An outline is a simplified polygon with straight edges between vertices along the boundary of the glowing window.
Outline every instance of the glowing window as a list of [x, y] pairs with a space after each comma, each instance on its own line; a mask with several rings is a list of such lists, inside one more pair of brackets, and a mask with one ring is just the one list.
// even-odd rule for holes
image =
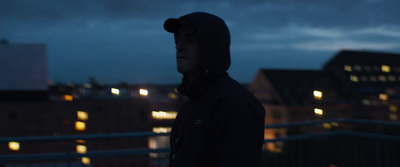
[[389, 108], [390, 111], [393, 112], [397, 112], [397, 106], [393, 105], [390, 105]]
[[355, 82], [359, 82], [359, 80], [357, 76], [353, 75], [351, 75], [350, 78], [351, 81]]
[[361, 71], [361, 66], [359, 65], [355, 65], [354, 68], [354, 70], [359, 71]]
[[85, 122], [80, 121], [76, 121], [75, 124], [75, 129], [78, 131], [85, 131], [86, 130], [86, 126]]
[[112, 94], [119, 95], [120, 94], [120, 90], [116, 88], [111, 88], [111, 92]]
[[87, 149], [85, 145], [77, 145], [76, 148], [76, 152], [82, 154], [83, 154], [87, 153]]
[[390, 113], [389, 116], [390, 119], [393, 120], [398, 120], [398, 118], [396, 114], [397, 113]]
[[76, 141], [76, 142], [82, 144], [86, 143], [86, 141], [84, 140], [79, 139], [77, 140]]
[[9, 149], [13, 151], [19, 151], [20, 149], [20, 144], [21, 143], [12, 141], [10, 142], [9, 142], [8, 146], [9, 144]]
[[329, 123], [323, 123], [323, 127], [326, 129], [331, 129], [332, 125]]
[[345, 65], [344, 67], [345, 71], [347, 71], [351, 72], [352, 71], [352, 67], [349, 65]]
[[379, 81], [384, 82], [386, 82], [387, 78], [386, 80], [386, 76], [380, 75], [379, 77]]
[[389, 73], [391, 71], [390, 66], [386, 65], [382, 65], [381, 68], [382, 72], [386, 72]]
[[322, 92], [320, 91], [314, 90], [313, 92], [314, 98], [318, 100], [322, 99]]
[[77, 111], [77, 116], [78, 120], [84, 121], [88, 120], [88, 113], [84, 111]]
[[169, 97], [172, 99], [177, 99], [178, 97], [179, 96], [175, 93], [169, 93]]
[[71, 95], [64, 95], [63, 98], [63, 100], [68, 101], [73, 101], [73, 96]]
[[318, 108], [315, 108], [314, 111], [315, 114], [319, 116], [322, 116], [323, 114], [323, 110]]
[[148, 94], [148, 90], [144, 89], [140, 89], [139, 92], [139, 94], [143, 96], [147, 96]]
[[177, 112], [173, 111], [152, 111], [152, 117], [155, 119], [161, 119], [159, 120], [166, 119], [175, 119], [177, 115]]
[[158, 133], [167, 133], [171, 131], [171, 127], [153, 127], [153, 132]]
[[382, 100], [388, 100], [388, 95], [386, 94], [379, 94], [379, 99]]
[[90, 158], [86, 157], [82, 157], [81, 159], [81, 163], [86, 165], [90, 165]]
[[337, 126], [335, 127], [339, 126], [338, 122], [333, 122], [331, 123], [333, 126]]

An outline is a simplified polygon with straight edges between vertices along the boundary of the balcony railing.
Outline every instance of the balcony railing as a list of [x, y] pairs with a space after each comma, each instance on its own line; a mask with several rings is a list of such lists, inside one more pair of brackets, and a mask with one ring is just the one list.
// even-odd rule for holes
[[[318, 167], [322, 166], [333, 167], [355, 167], [359, 166], [366, 167], [396, 167], [400, 166], [400, 123], [396, 122], [390, 122], [363, 120], [341, 119], [333, 119], [335, 120], [312, 121], [282, 124], [265, 125], [267, 138], [264, 142], [263, 162], [263, 166], [274, 167]], [[159, 148], [155, 149], [145, 148], [138, 148], [136, 149], [111, 149], [96, 151], [88, 151], [84, 153], [78, 153], [73, 150], [71, 151], [60, 150], [54, 153], [29, 153], [23, 154], [16, 151], [11, 154], [4, 155], [0, 155], [0, 165], [8, 167], [43, 166], [86, 166], [97, 166], [96, 161], [103, 162], [109, 162], [109, 166], [126, 166], [120, 164], [124, 162], [129, 162], [127, 166], [167, 166], [169, 148]], [[145, 138], [161, 136], [168, 136], [168, 133], [139, 132], [133, 133], [99, 134], [56, 136], [10, 137], [0, 138], [0, 144], [4, 146], [7, 142], [14, 141], [19, 143], [36, 142], [44, 143], [49, 142], [85, 140], [89, 142], [93, 140], [125, 138]], [[93, 161], [88, 163], [83, 161], [82, 157], [91, 159]]]

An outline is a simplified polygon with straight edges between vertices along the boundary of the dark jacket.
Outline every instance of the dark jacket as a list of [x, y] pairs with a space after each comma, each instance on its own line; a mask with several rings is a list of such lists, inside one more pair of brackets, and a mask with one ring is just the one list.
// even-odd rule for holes
[[230, 57], [229, 48], [230, 42], [229, 31], [222, 19], [206, 13], [193, 13], [179, 18], [189, 20], [196, 28], [196, 32], [200, 39], [201, 54], [203, 58], [204, 71], [198, 83], [190, 83], [184, 77], [182, 83], [178, 89], [181, 93], [189, 97], [189, 100], [182, 106], [174, 123], [171, 133], [170, 141], [171, 146], [170, 161], [170, 167], [260, 167], [261, 158], [261, 153], [264, 136], [264, 120], [265, 112], [262, 106], [253, 95], [237, 82], [230, 77], [226, 72], [230, 64]]

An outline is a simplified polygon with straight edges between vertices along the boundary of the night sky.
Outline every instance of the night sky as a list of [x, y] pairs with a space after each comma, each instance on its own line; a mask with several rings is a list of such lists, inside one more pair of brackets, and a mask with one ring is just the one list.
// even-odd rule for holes
[[186, 0], [182, 1], [150, 0], [0, 0], [0, 39], [6, 38], [10, 43], [43, 43], [47, 45], [48, 69], [48, 77], [55, 82], [73, 82], [82, 83], [87, 82], [90, 76], [101, 82], [108, 83], [126, 82], [131, 83], [179, 83], [181, 78], [180, 74], [176, 72], [175, 53], [173, 35], [163, 30], [163, 22], [168, 18], [181, 16], [185, 14], [197, 11], [210, 12], [224, 19], [230, 28], [232, 41], [231, 47], [232, 65], [228, 72], [234, 78], [240, 82], [245, 83], [251, 82], [258, 69], [263, 68], [306, 69], [318, 69], [341, 49], [352, 49], [400, 53], [400, 0], [244, 0], [219, 1], [211, 0]]

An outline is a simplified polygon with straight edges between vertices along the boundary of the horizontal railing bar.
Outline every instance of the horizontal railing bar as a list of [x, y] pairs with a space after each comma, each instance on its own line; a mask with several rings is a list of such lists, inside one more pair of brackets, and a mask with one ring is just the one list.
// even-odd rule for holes
[[82, 157], [110, 157], [114, 156], [133, 155], [137, 155], [153, 153], [167, 153], [171, 150], [168, 148], [162, 148], [158, 149], [132, 149], [118, 150], [96, 151], [88, 152], [85, 154], [81, 154], [73, 152], [67, 153], [55, 153], [33, 154], [11, 155], [0, 155], [0, 162], [3, 162], [21, 160], [25, 161], [28, 160], [49, 160], [62, 159], [66, 159]]
[[273, 139], [270, 139], [264, 140], [264, 144], [266, 143], [273, 142], [292, 141], [308, 139], [313, 138], [319, 138], [326, 137], [337, 136], [346, 134], [346, 131], [340, 130], [341, 131], [327, 132], [315, 134], [306, 134], [294, 135], [287, 137], [281, 137]]
[[274, 124], [269, 124], [265, 125], [265, 128], [269, 129], [274, 128], [283, 128], [287, 127], [304, 126], [308, 126], [318, 124], [333, 122], [343, 122], [350, 123], [369, 124], [375, 125], [392, 126], [400, 126], [400, 124], [399, 122], [395, 122], [377, 121], [371, 120], [353, 119], [338, 118], [336, 119], [325, 120], [311, 121], [306, 121], [290, 123]]
[[19, 142], [28, 141], [51, 141], [70, 140], [75, 140], [80, 139], [84, 140], [91, 139], [99, 139], [112, 138], [133, 137], [141, 137], [158, 136], [162, 136], [169, 135], [169, 133], [164, 133], [144, 132], [131, 132], [129, 133], [118, 133], [98, 134], [93, 134], [77, 135], [73, 135], [53, 136], [36, 136], [16, 137], [6, 137], [0, 138], [0, 142], [19, 141]]

